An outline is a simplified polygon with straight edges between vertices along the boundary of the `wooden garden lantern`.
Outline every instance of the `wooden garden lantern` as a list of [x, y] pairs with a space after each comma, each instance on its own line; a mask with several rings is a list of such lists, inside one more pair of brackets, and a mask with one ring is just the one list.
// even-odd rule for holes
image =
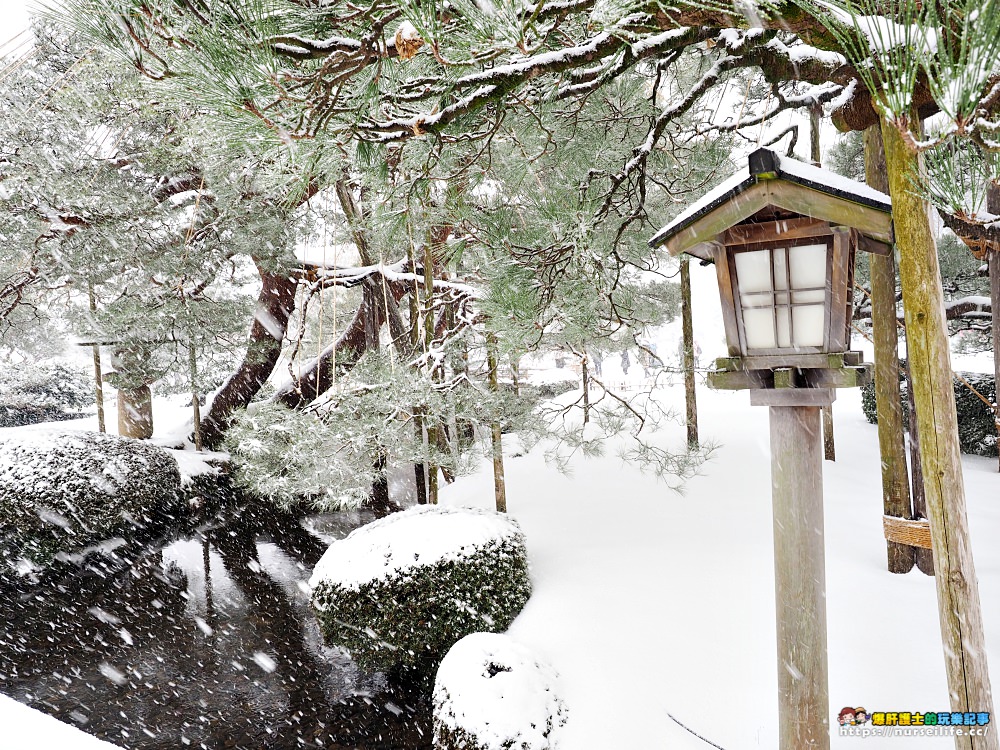
[[820, 409], [833, 403], [836, 388], [862, 385], [871, 379], [871, 366], [861, 362], [861, 353], [849, 351], [854, 252], [861, 250], [885, 255], [891, 252], [892, 222], [890, 197], [865, 185], [760, 148], [749, 156], [748, 165], [657, 233], [650, 241], [651, 247], [665, 246], [673, 256], [684, 252], [716, 266], [728, 351], [707, 378], [711, 388], [750, 390], [751, 404], [770, 406], [779, 692], [780, 750], [829, 749], [829, 728]]

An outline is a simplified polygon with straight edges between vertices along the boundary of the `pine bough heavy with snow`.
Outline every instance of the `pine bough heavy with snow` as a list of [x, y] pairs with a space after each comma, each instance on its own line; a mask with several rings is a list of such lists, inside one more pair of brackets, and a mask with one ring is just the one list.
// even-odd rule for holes
[[479, 631], [505, 631], [531, 595], [524, 535], [514, 519], [491, 511], [435, 506], [418, 506], [363, 526], [330, 547], [316, 567], [310, 582], [313, 604], [326, 642], [347, 648], [362, 669], [404, 672], [419, 679], [429, 679], [449, 649], [464, 636]]
[[567, 722], [568, 708], [557, 692], [558, 676], [551, 667], [539, 661], [529, 649], [503, 634], [476, 633], [464, 637], [446, 655], [438, 670], [433, 690], [434, 734], [434, 750], [553, 750], [558, 747], [559, 729]]
[[112, 552], [126, 543], [148, 537], [180, 511], [181, 481], [177, 461], [164, 450], [143, 442], [100, 433], [84, 432], [64, 433], [34, 432], [0, 443], [0, 575], [4, 580], [31, 579], [57, 562], [80, 562], [91, 552]]

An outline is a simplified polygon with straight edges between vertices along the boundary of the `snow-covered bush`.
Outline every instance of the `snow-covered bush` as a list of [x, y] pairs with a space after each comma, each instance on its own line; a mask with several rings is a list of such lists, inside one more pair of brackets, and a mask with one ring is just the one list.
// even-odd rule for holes
[[20, 368], [11, 368], [0, 374], [0, 426], [14, 426], [59, 419], [94, 403], [93, 383], [85, 371], [58, 363]]
[[433, 506], [420, 506], [374, 521], [332, 545], [315, 568], [311, 581], [312, 601], [327, 643], [345, 646], [360, 666], [371, 671], [403, 670], [422, 677], [430, 677], [448, 650], [462, 637], [476, 631], [505, 631], [531, 595], [524, 538], [515, 520], [491, 511]]
[[111, 435], [90, 432], [54, 433], [39, 432], [0, 442], [0, 570], [10, 568], [27, 574], [92, 548], [120, 545], [115, 538], [130, 539], [143, 536], [142, 529], [154, 530], [179, 511], [180, 476], [176, 460], [160, 448], [142, 442]]
[[[955, 374], [954, 382], [960, 449], [963, 453], [990, 457], [997, 455], [997, 434], [993, 412], [980, 396], [994, 403], [996, 399], [994, 377], [988, 374], [960, 372]], [[871, 424], [877, 424], [877, 411], [874, 381], [862, 387], [862, 407], [867, 420]], [[907, 389], [907, 383], [901, 371], [900, 384], [904, 429], [908, 431], [909, 409]]]
[[558, 747], [558, 731], [567, 721], [568, 709], [556, 691], [558, 676], [551, 667], [540, 662], [530, 650], [504, 634], [476, 633], [465, 637], [455, 644], [442, 661], [435, 680], [433, 694], [434, 748], [440, 750], [550, 750]]

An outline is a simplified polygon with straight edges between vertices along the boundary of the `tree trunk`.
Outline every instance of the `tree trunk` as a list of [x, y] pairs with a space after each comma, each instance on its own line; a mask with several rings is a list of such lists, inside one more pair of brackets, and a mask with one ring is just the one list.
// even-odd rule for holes
[[587, 357], [586, 352], [584, 352], [581, 362], [582, 388], [583, 390], [583, 425], [589, 424], [590, 408], [589, 385], [589, 377]]
[[[809, 113], [810, 121], [810, 160], [814, 166], [821, 168], [820, 127], [823, 106], [817, 103], [810, 107]], [[824, 456], [826, 460], [832, 461], [836, 460], [834, 433], [834, 425], [832, 405], [821, 407], [822, 421]]]
[[205, 446], [213, 449], [220, 447], [223, 435], [235, 410], [246, 407], [270, 376], [280, 357], [282, 342], [290, 316], [294, 308], [297, 280], [284, 273], [272, 273], [264, 271], [258, 262], [257, 266], [263, 282], [249, 336], [247, 350], [240, 365], [214, 398], [208, 413], [201, 425], [202, 436]]
[[[912, 192], [910, 181], [921, 169], [919, 154], [909, 148], [901, 133], [891, 121], [881, 120], [893, 207], [895, 235], [901, 254], [900, 270], [916, 418], [921, 439], [921, 458], [935, 563], [935, 578], [950, 699], [953, 711], [993, 712], [977, 577], [971, 552], [952, 377], [940, 271], [926, 203]], [[955, 736], [956, 749], [999, 750], [998, 735], [994, 731], [981, 737]]]
[[[105, 408], [103, 390], [103, 380], [100, 345], [99, 343], [94, 343], [92, 348], [95, 382], [95, 399], [97, 411], [98, 424], [99, 432], [106, 433]], [[92, 314], [96, 313], [97, 309], [96, 300], [92, 283], [88, 283], [89, 308]]]
[[[988, 262], [992, 318], [991, 322], [994, 363], [994, 410], [1000, 405], [1000, 326], [998, 322], [1000, 318], [1000, 247], [992, 247], [988, 252]], [[994, 182], [989, 185], [987, 196], [987, 210], [995, 216], [1000, 215], [1000, 185]], [[1000, 462], [1000, 421], [994, 411], [994, 418], [998, 434], [998, 462]]]
[[[908, 481], [899, 379], [898, 336], [895, 289], [895, 260], [893, 255], [884, 256], [868, 254], [871, 276], [872, 317], [875, 349], [875, 380], [878, 434], [881, 463], [883, 506], [885, 515], [903, 518], [912, 518]], [[864, 132], [866, 182], [875, 189], [888, 193], [889, 189], [881, 131], [878, 126], [872, 126]], [[889, 573], [907, 573], [913, 568], [915, 556], [915, 548], [899, 543], [887, 541], [887, 559]]]
[[691, 290], [689, 256], [683, 255], [680, 260], [681, 266], [680, 270], [682, 311], [683, 361], [685, 392], [687, 440], [689, 449], [696, 450], [699, 446], [698, 420], [697, 409], [694, 352], [693, 322], [691, 304]]
[[[433, 303], [434, 288], [433, 281], [434, 258], [432, 246], [428, 243], [424, 247], [424, 288], [425, 292], [424, 317], [424, 334], [425, 352], [429, 354], [434, 340], [435, 326]], [[435, 461], [427, 461], [427, 500], [429, 504], [438, 504], [438, 467]], [[429, 414], [425, 424], [429, 450], [430, 454], [438, 448], [438, 427], [436, 415]], [[428, 374], [433, 381], [435, 375], [435, 364], [429, 359], [427, 365], [429, 369]]]

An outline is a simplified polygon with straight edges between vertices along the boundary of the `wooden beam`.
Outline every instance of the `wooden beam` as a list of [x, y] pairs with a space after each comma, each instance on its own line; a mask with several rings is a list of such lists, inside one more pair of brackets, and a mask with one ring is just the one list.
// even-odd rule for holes
[[834, 224], [852, 227], [863, 233], [883, 242], [893, 242], [892, 216], [882, 211], [796, 184], [778, 179], [762, 183], [768, 187], [767, 203], [771, 205], [803, 215], [828, 221]]
[[765, 183], [759, 183], [749, 188], [721, 205], [713, 211], [698, 218], [691, 224], [667, 239], [664, 244], [671, 255], [675, 256], [703, 242], [715, 240], [717, 235], [764, 208], [769, 204], [768, 194], [769, 190]]
[[728, 229], [723, 234], [723, 242], [728, 245], [739, 245], [804, 238], [829, 236], [832, 232], [832, 228], [828, 222], [806, 217], [752, 224], [739, 224]]

